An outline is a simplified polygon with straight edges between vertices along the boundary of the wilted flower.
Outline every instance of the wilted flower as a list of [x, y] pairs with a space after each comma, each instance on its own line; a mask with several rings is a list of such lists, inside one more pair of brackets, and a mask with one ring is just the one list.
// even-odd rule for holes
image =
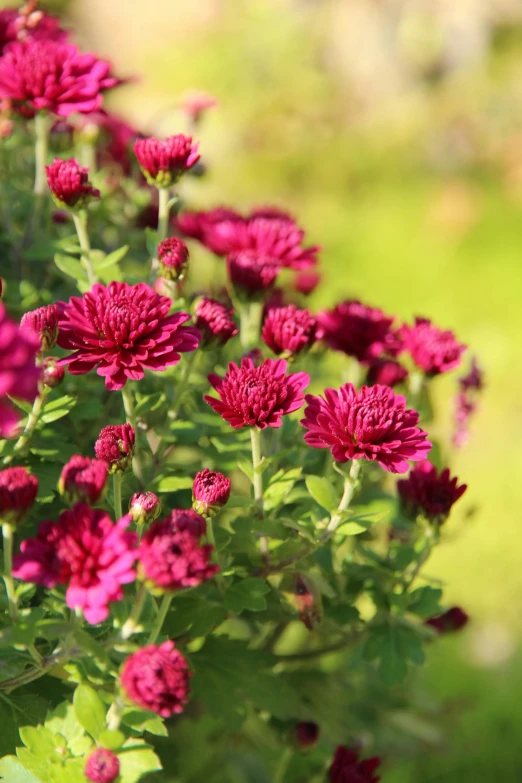
[[338, 746], [331, 766], [328, 773], [330, 783], [377, 783], [382, 779], [374, 774], [376, 770], [380, 765], [381, 761], [380, 757], [374, 757], [360, 761], [358, 751], [344, 746]]
[[123, 665], [121, 673], [121, 684], [125, 693], [129, 699], [144, 709], [152, 711], [164, 718], [183, 712], [184, 706], [188, 701], [190, 691], [189, 680], [191, 674], [185, 657], [176, 649], [173, 641], [167, 641], [160, 645], [146, 645], [127, 658]]
[[390, 328], [393, 321], [393, 317], [385, 315], [380, 309], [369, 307], [356, 300], [345, 300], [332, 309], [321, 312], [317, 315], [317, 319], [324, 331], [323, 338], [332, 349], [341, 351], [362, 361], [367, 361], [379, 355], [390, 340]]
[[29, 329], [39, 337], [40, 341], [41, 350], [46, 351], [55, 347], [58, 335], [58, 310], [57, 305], [51, 304], [26, 313], [22, 317], [20, 326], [25, 329]]
[[109, 616], [109, 603], [121, 600], [123, 596], [122, 586], [135, 580], [134, 564], [136, 557], [136, 533], [125, 531], [130, 522], [130, 516], [126, 516], [114, 524], [105, 511], [93, 509], [85, 503], [78, 503], [71, 509], [61, 513], [57, 522], [49, 521], [40, 524], [36, 537], [23, 541], [20, 548], [22, 553], [14, 557], [13, 577], [52, 588], [59, 584], [67, 585], [66, 602], [71, 609], [81, 608], [88, 623], [97, 625]]
[[403, 325], [397, 333], [401, 349], [410, 354], [416, 366], [428, 375], [433, 376], [450, 371], [460, 364], [462, 355], [467, 347], [457, 341], [453, 332], [449, 330], [442, 330], [432, 324], [430, 320], [417, 317], [414, 326]]
[[304, 399], [303, 391], [310, 382], [309, 374], [303, 372], [286, 375], [287, 361], [268, 359], [256, 367], [251, 359], [243, 358], [240, 367], [231, 362], [223, 379], [213, 373], [208, 376], [209, 381], [219, 395], [220, 399], [205, 395], [204, 399], [211, 407], [235, 428], [254, 426], [260, 429], [271, 427], [278, 427], [282, 425], [282, 416], [290, 413], [300, 408]]
[[22, 329], [7, 316], [4, 305], [0, 302], [0, 437], [9, 437], [14, 434], [18, 420], [18, 416], [5, 399], [8, 395], [33, 402], [38, 393], [38, 384], [41, 374], [41, 369], [36, 366], [36, 355], [40, 348], [40, 341], [37, 335], [29, 330]]
[[318, 725], [314, 722], [308, 721], [300, 721], [295, 728], [295, 734], [297, 745], [303, 748], [315, 745], [319, 737], [320, 730]]
[[158, 517], [161, 511], [161, 504], [157, 496], [152, 491], [142, 491], [134, 494], [131, 498], [129, 507], [129, 511], [135, 524], [139, 526], [147, 525], [155, 521]]
[[184, 241], [176, 237], [169, 237], [159, 243], [157, 251], [160, 267], [160, 273], [166, 279], [175, 281], [183, 278], [187, 271], [189, 262], [189, 254], [188, 249]]
[[312, 346], [315, 342], [318, 325], [316, 320], [307, 309], [298, 309], [295, 305], [291, 304], [285, 307], [271, 308], [268, 312], [264, 320], [261, 333], [262, 340], [274, 353], [289, 356], [295, 355]]
[[0, 471], [0, 524], [19, 525], [24, 519], [30, 507], [34, 504], [38, 490], [39, 480], [23, 467], [12, 467]]
[[440, 634], [460, 630], [468, 624], [469, 620], [469, 616], [464, 610], [457, 606], [454, 606], [442, 614], [431, 618], [426, 621], [426, 625], [430, 626]]
[[387, 386], [376, 385], [371, 387], [363, 386], [358, 392], [351, 382], [337, 390], [326, 389], [323, 397], [306, 395], [305, 418], [300, 422], [308, 431], [305, 435], [306, 444], [316, 448], [330, 448], [335, 461], [340, 462], [356, 459], [375, 461], [385, 469], [393, 473], [405, 473], [408, 469], [408, 460], [424, 460], [432, 445], [426, 438], [426, 433], [416, 426], [419, 419], [418, 412], [406, 408], [406, 397], [396, 394]]
[[186, 313], [180, 312], [169, 315], [172, 302], [169, 298], [157, 295], [148, 285], [141, 283], [134, 285], [112, 281], [108, 287], [98, 283], [82, 297], [72, 297], [62, 308], [59, 324], [60, 328], [58, 343], [61, 347], [75, 351], [61, 362], [69, 365], [69, 371], [73, 374], [84, 374], [96, 368], [98, 375], [105, 376], [106, 387], [110, 390], [120, 390], [128, 379], [139, 380], [144, 377], [144, 370], [162, 371], [180, 360], [180, 352], [195, 350], [200, 338], [199, 332], [192, 327], [181, 326], [191, 317]]
[[458, 448], [463, 446], [469, 441], [469, 420], [475, 412], [478, 406], [478, 399], [484, 387], [484, 377], [475, 357], [473, 357], [470, 368], [467, 374], [460, 378], [458, 380], [460, 390], [455, 399], [455, 410], [454, 417], [455, 427], [453, 435], [453, 444]]
[[93, 783], [114, 783], [119, 775], [120, 767], [120, 763], [117, 755], [110, 750], [103, 748], [95, 748], [89, 756], [85, 768], [85, 777]]
[[56, 157], [52, 165], [46, 166], [47, 180], [53, 199], [59, 208], [76, 209], [83, 209], [93, 198], [100, 198], [100, 191], [92, 186], [88, 179], [89, 169], [85, 167], [81, 167], [74, 158], [63, 160]]
[[137, 139], [134, 145], [134, 151], [141, 169], [148, 183], [159, 188], [167, 188], [179, 180], [182, 175], [197, 163], [200, 157], [198, 150], [198, 144], [193, 142], [192, 138], [180, 134], [171, 136], [164, 140], [153, 137]]
[[402, 382], [407, 378], [408, 374], [407, 370], [398, 362], [392, 359], [377, 358], [372, 360], [368, 368], [366, 380], [367, 385], [373, 385], [378, 384], [393, 387]]
[[50, 388], [55, 388], [61, 384], [64, 378], [65, 372], [64, 367], [60, 365], [58, 359], [54, 357], [46, 357], [43, 362], [43, 370], [42, 381], [44, 385]]
[[211, 516], [217, 513], [229, 500], [231, 489], [231, 481], [220, 472], [210, 470], [206, 467], [204, 470], [197, 473], [194, 479], [192, 492], [193, 498], [193, 509], [199, 514], [203, 516]]
[[104, 493], [108, 476], [108, 467], [105, 461], [76, 454], [72, 456], [62, 470], [58, 484], [59, 490], [68, 503], [75, 503], [79, 501], [95, 504], [101, 499]]
[[197, 301], [195, 308], [195, 326], [201, 332], [202, 338], [202, 346], [207, 346], [215, 344], [225, 345], [231, 338], [237, 335], [239, 331], [236, 322], [232, 319], [233, 309], [214, 299], [207, 297], [203, 297]]
[[273, 284], [281, 269], [281, 264], [276, 258], [260, 254], [256, 251], [246, 250], [230, 254], [227, 258], [227, 269], [230, 280], [237, 293], [247, 298], [253, 298], [267, 291]]
[[204, 518], [192, 508], [188, 509], [181, 509], [177, 508], [172, 511], [170, 517], [170, 521], [174, 530], [181, 532], [188, 532], [198, 540], [206, 534], [206, 522]]
[[422, 514], [428, 519], [440, 524], [445, 521], [454, 503], [463, 495], [467, 488], [465, 484], [458, 486], [458, 478], [449, 476], [451, 471], [447, 468], [438, 473], [436, 467], [425, 459], [412, 469], [407, 479], [403, 479], [397, 482], [398, 493], [405, 513], [412, 517]]
[[94, 449], [97, 459], [105, 462], [108, 467], [110, 473], [119, 473], [124, 472], [130, 468], [134, 454], [135, 440], [135, 432], [130, 424], [126, 423], [120, 425], [108, 425], [102, 429], [95, 443]]

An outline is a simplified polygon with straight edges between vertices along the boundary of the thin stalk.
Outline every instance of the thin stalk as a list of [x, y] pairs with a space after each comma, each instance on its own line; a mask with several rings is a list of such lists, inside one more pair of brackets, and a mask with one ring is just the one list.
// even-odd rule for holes
[[335, 531], [341, 522], [343, 517], [342, 512], [347, 509], [352, 499], [360, 469], [360, 460], [352, 460], [349, 475], [345, 477], [344, 486], [344, 491], [336, 513], [331, 518], [327, 526], [325, 533], [329, 536]]
[[283, 783], [290, 763], [293, 757], [294, 753], [293, 748], [289, 747], [284, 749], [276, 769], [275, 774], [273, 779], [273, 783]]
[[259, 339], [261, 329], [262, 307], [262, 303], [254, 301], [241, 304], [239, 309], [240, 319], [240, 342], [243, 350], [248, 350], [255, 347]]
[[87, 227], [87, 214], [85, 210], [82, 210], [78, 213], [72, 212], [73, 219], [82, 253], [81, 258], [81, 262], [85, 269], [87, 274], [89, 285], [92, 287], [97, 281], [95, 273], [90, 260], [91, 247]]
[[163, 597], [157, 617], [148, 639], [147, 644], [153, 644], [159, 636], [165, 619], [169, 609], [173, 598], [173, 593], [166, 593]]
[[47, 160], [49, 131], [51, 126], [51, 119], [47, 113], [43, 112], [38, 112], [35, 116], [34, 122], [35, 134], [35, 169], [34, 194], [41, 198], [46, 193], [47, 187], [47, 181], [45, 168]]
[[189, 354], [185, 365], [183, 376], [177, 388], [169, 418], [177, 419], [181, 405], [183, 397], [190, 383], [190, 377], [193, 369], [194, 369], [196, 361], [196, 357], [199, 356], [199, 352], [196, 349]]
[[158, 224], [157, 226], [158, 242], [163, 241], [167, 236], [168, 232], [169, 210], [169, 190], [166, 188], [158, 188], [159, 201], [158, 210]]
[[131, 425], [135, 432], [135, 448], [133, 462], [133, 470], [141, 485], [143, 486], [143, 478], [144, 474], [141, 457], [141, 451], [139, 441], [139, 432], [137, 426], [137, 422], [132, 395], [132, 393], [126, 383], [122, 389], [122, 396], [127, 422]]
[[23, 432], [15, 443], [13, 454], [9, 455], [4, 458], [4, 464], [9, 464], [17, 453], [23, 450], [29, 441], [38, 422], [43, 408], [48, 391], [44, 388], [35, 399], [25, 427]]
[[81, 165], [88, 168], [90, 177], [96, 173], [96, 147], [92, 142], [83, 140], [79, 146], [79, 156]]
[[4, 523], [2, 527], [3, 540], [4, 568], [3, 578], [5, 586], [8, 602], [9, 612], [12, 620], [15, 624], [18, 619], [17, 601], [15, 591], [14, 581], [12, 577], [12, 563], [13, 541], [13, 534], [14, 530], [12, 525]]
[[109, 731], [114, 731], [118, 729], [121, 722], [123, 705], [118, 697], [117, 697], [111, 705], [107, 713], [106, 718], [107, 727]]
[[147, 595], [147, 590], [144, 584], [141, 583], [137, 593], [133, 608], [130, 615], [123, 625], [118, 636], [124, 640], [128, 639], [132, 634], [136, 632], [139, 627], [139, 621]]
[[212, 518], [208, 517], [206, 521], [206, 530], [208, 543], [213, 546], [214, 560], [220, 570], [215, 576], [218, 587], [221, 594], [224, 594], [225, 590], [225, 586], [222, 574], [222, 571], [214, 533], [213, 522]]
[[[264, 515], [263, 492], [263, 484], [261, 468], [261, 434], [259, 429], [252, 427], [250, 431], [251, 439], [253, 476], [254, 496], [255, 502], [258, 509], [261, 520]], [[269, 555], [268, 540], [267, 536], [260, 536], [260, 550], [263, 558], [267, 560]]]
[[114, 497], [113, 500], [114, 509], [116, 520], [121, 519], [123, 515], [122, 504], [122, 473], [113, 473], [113, 493]]

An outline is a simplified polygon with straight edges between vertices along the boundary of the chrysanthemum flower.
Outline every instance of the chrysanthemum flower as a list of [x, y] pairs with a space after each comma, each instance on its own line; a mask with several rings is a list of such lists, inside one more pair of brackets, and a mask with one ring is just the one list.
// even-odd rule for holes
[[52, 196], [58, 207], [72, 209], [83, 209], [93, 198], [100, 198], [100, 191], [92, 186], [88, 179], [89, 169], [85, 167], [81, 167], [74, 158], [64, 160], [56, 157], [52, 165], [46, 166], [47, 180]]
[[42, 351], [46, 351], [52, 349], [56, 345], [58, 333], [58, 309], [56, 305], [51, 304], [26, 313], [22, 317], [20, 323], [20, 327], [30, 329], [39, 337]]
[[2, 523], [13, 525], [19, 525], [25, 517], [30, 507], [34, 504], [38, 490], [39, 483], [37, 477], [31, 474], [23, 467], [12, 467], [0, 471], [0, 519]]
[[132, 463], [135, 447], [135, 432], [132, 426], [128, 422], [120, 425], [108, 425], [102, 429], [95, 443], [94, 448], [97, 459], [104, 461], [111, 473], [122, 473], [129, 469]]
[[141, 169], [148, 183], [159, 188], [166, 188], [178, 181], [183, 174], [197, 163], [200, 157], [198, 150], [198, 144], [193, 142], [192, 138], [179, 134], [163, 140], [153, 137], [137, 139], [134, 145], [134, 151]]
[[118, 84], [118, 80], [112, 76], [110, 64], [89, 53], [81, 54], [74, 45], [46, 39], [39, 40], [31, 39], [9, 44], [0, 59], [0, 98], [9, 99], [15, 107], [30, 117], [36, 112], [45, 110], [64, 117], [74, 113], [95, 111], [101, 107], [103, 91]]
[[174, 641], [167, 641], [160, 645], [146, 645], [127, 658], [123, 665], [121, 673], [121, 685], [128, 698], [143, 709], [150, 710], [164, 718], [183, 712], [184, 706], [188, 701], [190, 692], [189, 679], [192, 674], [189, 669], [187, 659], [175, 648]]
[[408, 375], [407, 370], [398, 362], [392, 359], [379, 358], [371, 360], [369, 365], [366, 380], [366, 384], [371, 385], [378, 384], [393, 387], [406, 379]]
[[201, 332], [202, 338], [202, 346], [207, 346], [215, 344], [223, 345], [239, 333], [238, 326], [232, 317], [233, 313], [233, 309], [214, 299], [207, 297], [203, 297], [197, 301], [195, 308], [195, 326]]
[[176, 227], [186, 236], [197, 240], [216, 255], [224, 256], [232, 252], [236, 249], [235, 239], [237, 231], [237, 225], [245, 222], [243, 216], [233, 210], [223, 207], [218, 207], [208, 211], [183, 211], [176, 219]]
[[265, 318], [262, 326], [261, 337], [264, 343], [277, 355], [284, 354], [288, 356], [295, 355], [312, 346], [316, 339], [318, 325], [316, 320], [307, 309], [298, 309], [295, 305], [291, 304], [285, 307], [270, 308]]
[[160, 273], [166, 279], [175, 281], [183, 278], [187, 272], [189, 260], [189, 251], [184, 241], [176, 237], [169, 237], [159, 243], [157, 252], [160, 266]]
[[381, 758], [375, 757], [360, 761], [358, 751], [344, 746], [338, 746], [331, 766], [328, 773], [330, 783], [377, 783], [382, 779], [374, 774], [376, 770], [381, 764]]
[[0, 11], [0, 55], [8, 44], [14, 41], [30, 38], [41, 40], [66, 40], [67, 32], [61, 28], [59, 19], [44, 12], [36, 10], [28, 14], [21, 14], [19, 8], [5, 8]]
[[268, 427], [280, 427], [282, 423], [282, 416], [299, 409], [303, 403], [304, 390], [310, 381], [309, 374], [302, 372], [286, 375], [287, 361], [268, 359], [256, 367], [251, 359], [243, 358], [240, 367], [231, 362], [223, 379], [213, 373], [208, 376], [209, 381], [220, 396], [220, 400], [207, 395], [203, 399], [234, 428], [254, 426], [260, 429]]
[[22, 329], [7, 316], [4, 305], [0, 302], [0, 437], [9, 437], [14, 434], [19, 417], [6, 399], [7, 395], [33, 402], [38, 393], [38, 384], [41, 374], [41, 368], [36, 366], [36, 355], [40, 348], [40, 341], [38, 337], [32, 330]]
[[426, 433], [417, 426], [419, 418], [417, 411], [407, 409], [405, 396], [395, 394], [390, 387], [377, 385], [371, 387], [363, 386], [358, 392], [351, 382], [337, 390], [325, 389], [324, 397], [307, 395], [306, 400], [305, 418], [300, 423], [308, 430], [305, 436], [306, 444], [316, 448], [330, 448], [335, 461], [340, 462], [356, 459], [375, 461], [385, 469], [393, 473], [406, 473], [409, 467], [408, 460], [424, 460], [432, 445], [426, 438]]
[[297, 271], [294, 281], [294, 287], [297, 292], [307, 296], [314, 292], [321, 280], [321, 274], [313, 270], [305, 270]]
[[199, 540], [206, 534], [206, 522], [204, 518], [192, 508], [188, 509], [175, 508], [171, 513], [169, 519], [174, 529], [179, 532], [189, 532], [195, 538]]
[[129, 511], [135, 524], [139, 526], [147, 525], [156, 520], [161, 512], [161, 504], [158, 497], [152, 491], [142, 491], [134, 494], [131, 498], [129, 506]]
[[85, 777], [93, 783], [114, 783], [119, 775], [120, 767], [120, 763], [117, 755], [110, 750], [103, 748], [95, 748], [89, 756], [85, 768]]
[[278, 259], [252, 250], [245, 250], [230, 254], [227, 258], [227, 269], [229, 278], [237, 294], [249, 299], [265, 292], [274, 284], [275, 280], [281, 269], [281, 264]]
[[113, 281], [108, 287], [98, 283], [82, 297], [71, 297], [70, 301], [63, 305], [59, 323], [60, 331], [58, 343], [61, 347], [74, 351], [70, 356], [62, 360], [72, 374], [83, 374], [97, 368], [98, 375], [105, 377], [106, 387], [110, 390], [122, 389], [128, 379], [139, 380], [143, 378], [145, 370], [161, 371], [181, 360], [180, 353], [197, 349], [200, 336], [195, 328], [182, 326], [190, 317], [187, 313], [181, 312], [168, 315], [171, 305], [170, 299], [158, 295], [145, 283], [133, 285]]
[[460, 630], [468, 624], [469, 620], [468, 614], [461, 608], [457, 606], [452, 607], [442, 614], [428, 619], [425, 624], [431, 627], [440, 634]]
[[81, 608], [88, 623], [97, 625], [109, 616], [109, 603], [121, 600], [123, 596], [122, 586], [135, 580], [134, 564], [137, 554], [135, 546], [137, 538], [135, 533], [126, 531], [130, 521], [130, 516], [125, 516], [114, 524], [105, 511], [93, 509], [84, 503], [78, 503], [70, 510], [62, 512], [57, 522], [48, 521], [41, 524], [35, 538], [24, 540], [21, 545], [21, 554], [15, 556], [13, 574], [16, 578], [51, 588], [59, 584], [67, 585], [66, 602], [71, 609]]
[[197, 473], [194, 479], [192, 492], [193, 496], [193, 509], [199, 514], [206, 516], [211, 516], [219, 511], [229, 500], [231, 489], [231, 481], [220, 472], [210, 470], [206, 467], [204, 470]]
[[384, 314], [380, 309], [368, 307], [357, 300], [345, 300], [331, 310], [323, 311], [317, 315], [317, 320], [324, 330], [323, 338], [332, 349], [341, 351], [362, 361], [366, 361], [378, 356], [389, 343], [391, 336], [390, 328], [394, 318]]
[[410, 516], [415, 517], [419, 514], [423, 514], [426, 518], [440, 524], [447, 518], [454, 503], [463, 495], [467, 488], [465, 484], [458, 486], [458, 479], [450, 476], [448, 467], [439, 473], [434, 465], [425, 459], [412, 469], [407, 479], [403, 479], [397, 482], [397, 487], [403, 510]]
[[94, 504], [103, 496], [108, 476], [108, 467], [106, 462], [77, 454], [72, 456], [62, 470], [58, 484], [59, 491], [70, 504], [80, 501]]
[[428, 375], [433, 376], [447, 372], [460, 365], [462, 354], [466, 351], [466, 346], [458, 342], [453, 332], [449, 330], [442, 330], [432, 324], [428, 319], [417, 317], [413, 326], [404, 325], [396, 332], [400, 342], [400, 349], [410, 354], [416, 366], [422, 370]]

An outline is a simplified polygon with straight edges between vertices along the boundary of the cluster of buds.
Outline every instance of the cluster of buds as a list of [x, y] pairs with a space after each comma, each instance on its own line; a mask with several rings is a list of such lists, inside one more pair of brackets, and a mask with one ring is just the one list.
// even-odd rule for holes
[[101, 430], [98, 438], [95, 444], [94, 449], [97, 459], [102, 460], [107, 464], [110, 473], [123, 473], [131, 467], [132, 461], [134, 455], [135, 437], [135, 432], [130, 424], [126, 423], [121, 425], [108, 425]]

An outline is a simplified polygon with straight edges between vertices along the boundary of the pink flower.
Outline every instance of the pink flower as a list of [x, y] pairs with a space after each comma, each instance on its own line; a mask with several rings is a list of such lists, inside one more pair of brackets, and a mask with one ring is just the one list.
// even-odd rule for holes
[[110, 473], [120, 473], [124, 472], [130, 468], [134, 454], [135, 446], [135, 432], [130, 424], [126, 423], [120, 425], [108, 425], [102, 429], [95, 443], [94, 449], [97, 459], [104, 461], [108, 468]]
[[281, 269], [281, 263], [275, 258], [257, 253], [257, 251], [246, 250], [230, 254], [227, 258], [227, 267], [229, 279], [237, 293], [248, 299], [263, 293], [272, 286]]
[[81, 608], [88, 623], [97, 625], [109, 616], [109, 603], [121, 600], [123, 596], [122, 586], [135, 580], [134, 562], [137, 554], [135, 547], [137, 538], [135, 533], [126, 531], [131, 516], [124, 516], [115, 525], [105, 511], [93, 509], [84, 503], [77, 503], [72, 509], [61, 513], [57, 522], [49, 521], [41, 524], [36, 537], [21, 542], [21, 554], [14, 558], [13, 574], [16, 578], [51, 588], [59, 584], [67, 585], [66, 602], [71, 609]]
[[484, 374], [482, 369], [478, 364], [476, 357], [474, 355], [471, 360], [471, 364], [467, 373], [458, 379], [459, 385], [462, 391], [467, 392], [471, 390], [478, 392], [482, 391], [484, 387]]
[[260, 429], [271, 427], [281, 427], [282, 417], [302, 407], [304, 396], [303, 392], [310, 381], [309, 375], [303, 372], [286, 375], [287, 361], [268, 359], [256, 367], [251, 359], [243, 358], [240, 367], [231, 362], [223, 379], [213, 373], [208, 376], [208, 380], [220, 396], [219, 400], [207, 395], [203, 399], [234, 428], [254, 426]]
[[181, 531], [174, 526], [171, 518], [167, 518], [153, 523], [141, 541], [139, 552], [139, 578], [143, 580], [152, 592], [162, 593], [197, 586], [218, 572], [219, 568], [209, 562], [213, 547], [208, 545], [200, 546], [197, 538], [187, 530]]
[[392, 359], [377, 358], [372, 360], [369, 366], [366, 381], [367, 385], [373, 385], [378, 384], [393, 387], [402, 382], [407, 378], [408, 374], [407, 370], [398, 362]]
[[402, 507], [409, 516], [415, 517], [419, 514], [423, 514], [427, 519], [442, 524], [448, 516], [453, 505], [464, 493], [468, 486], [464, 484], [459, 486], [457, 477], [450, 478], [450, 472], [447, 468], [438, 473], [436, 467], [427, 460], [421, 462], [412, 469], [407, 479], [398, 481], [397, 486]]
[[16, 526], [23, 521], [30, 507], [34, 504], [38, 490], [39, 480], [23, 467], [14, 467], [0, 470], [0, 518], [3, 523]]
[[66, 40], [67, 32], [61, 28], [59, 19], [42, 11], [33, 11], [27, 14], [21, 12], [19, 8], [5, 8], [0, 11], [0, 54], [8, 44], [17, 40], [23, 40], [29, 38], [40, 40], [46, 39], [51, 40]]
[[346, 300], [337, 305], [333, 310], [320, 312], [317, 316], [317, 320], [324, 330], [323, 338], [332, 349], [341, 351], [362, 361], [367, 361], [379, 355], [384, 349], [391, 336], [390, 329], [394, 317], [386, 316], [380, 309], [368, 307], [357, 300]]
[[161, 512], [161, 504], [157, 496], [152, 491], [142, 491], [134, 494], [131, 498], [129, 507], [129, 511], [135, 524], [139, 526], [147, 525], [156, 520]]
[[97, 145], [97, 157], [99, 168], [109, 168], [113, 170], [115, 165], [121, 168], [124, 174], [129, 175], [131, 171], [131, 163], [135, 162], [132, 153], [132, 145], [139, 134], [137, 130], [122, 118], [103, 109], [102, 110], [84, 115], [79, 115], [71, 119], [73, 131], [78, 128], [83, 135], [90, 134], [95, 137], [100, 136]]
[[196, 303], [195, 310], [195, 326], [201, 332], [202, 338], [202, 346], [217, 345], [224, 345], [233, 337], [237, 335], [239, 330], [233, 318], [233, 309], [214, 299], [207, 297], [203, 297]]
[[176, 219], [177, 228], [186, 236], [197, 240], [211, 251], [217, 255], [226, 255], [236, 250], [236, 241], [237, 225], [244, 223], [245, 219], [238, 213], [230, 209], [222, 207], [218, 207], [208, 211], [202, 211], [198, 212], [184, 211]]
[[409, 467], [407, 460], [418, 461], [424, 459], [431, 448], [431, 443], [426, 440], [426, 433], [417, 427], [419, 417], [417, 412], [406, 408], [405, 396], [395, 394], [389, 387], [377, 385], [371, 387], [363, 386], [358, 392], [351, 382], [337, 390], [326, 389], [323, 397], [306, 395], [305, 418], [300, 422], [308, 431], [305, 435], [306, 444], [316, 448], [330, 448], [335, 462], [345, 462], [352, 459], [363, 459], [375, 461], [391, 473], [406, 473]]
[[47, 181], [53, 197], [59, 208], [82, 209], [94, 198], [100, 198], [100, 191], [91, 185], [88, 178], [89, 168], [81, 167], [73, 157], [67, 160], [56, 158], [50, 166], [46, 166]]
[[93, 783], [114, 783], [119, 776], [120, 766], [119, 760], [115, 753], [104, 748], [95, 748], [90, 755], [85, 766], [85, 777]]
[[52, 349], [56, 345], [58, 333], [58, 309], [56, 305], [51, 304], [26, 313], [22, 316], [20, 324], [21, 328], [27, 328], [37, 335], [40, 341], [41, 351], [46, 351]]
[[164, 718], [183, 712], [184, 706], [188, 701], [190, 692], [189, 679], [192, 675], [185, 657], [176, 649], [173, 641], [167, 641], [160, 645], [146, 645], [133, 654], [124, 662], [121, 673], [121, 683], [124, 691], [129, 699], [144, 709], [152, 711]]
[[464, 610], [457, 606], [454, 606], [442, 614], [428, 619], [425, 624], [431, 627], [440, 634], [460, 630], [468, 624], [469, 620], [469, 616]]
[[216, 99], [210, 94], [200, 91], [194, 90], [183, 96], [180, 104], [183, 111], [194, 124], [198, 124], [204, 113], [210, 109], [215, 108], [218, 104]]
[[307, 296], [314, 292], [321, 280], [321, 274], [313, 270], [303, 270], [297, 272], [294, 281], [294, 287], [297, 292]]
[[92, 54], [81, 54], [76, 47], [70, 44], [52, 40], [37, 40], [33, 38], [8, 45], [0, 59], [0, 98], [12, 100], [14, 107], [31, 117], [35, 112], [45, 110], [64, 117], [77, 112], [89, 112], [100, 108], [102, 103], [102, 92], [118, 83], [117, 79], [112, 76], [109, 63], [96, 57]]
[[61, 384], [64, 378], [65, 372], [64, 367], [58, 363], [59, 360], [54, 357], [46, 357], [43, 362], [43, 372], [42, 381], [44, 385], [50, 388], [55, 388]]
[[7, 395], [33, 402], [38, 393], [38, 384], [41, 374], [41, 369], [36, 366], [36, 355], [40, 348], [40, 340], [32, 330], [22, 329], [7, 316], [4, 305], [0, 301], [0, 437], [9, 437], [14, 434], [18, 420], [18, 416], [6, 399]]
[[143, 173], [148, 183], [159, 188], [167, 188], [179, 180], [182, 175], [196, 164], [200, 157], [198, 150], [198, 143], [194, 144], [192, 138], [179, 134], [163, 140], [152, 137], [137, 140], [134, 144], [134, 152]]
[[139, 380], [143, 378], [145, 370], [161, 371], [181, 360], [180, 352], [196, 350], [200, 337], [199, 332], [192, 327], [181, 326], [191, 317], [186, 313], [180, 312], [169, 315], [171, 299], [157, 295], [148, 285], [141, 283], [131, 285], [114, 281], [107, 287], [98, 283], [82, 297], [71, 297], [70, 302], [62, 305], [58, 345], [75, 352], [62, 361], [72, 374], [84, 374], [97, 367], [97, 375], [104, 376], [107, 390], [120, 390], [128, 379]]
[[185, 275], [187, 271], [189, 262], [189, 254], [188, 249], [184, 241], [176, 237], [169, 237], [159, 243], [157, 252], [160, 265], [160, 271], [162, 276], [169, 280], [175, 280], [182, 279]]
[[433, 325], [429, 319], [417, 317], [414, 326], [403, 325], [398, 331], [397, 335], [400, 342], [400, 348], [410, 354], [416, 366], [429, 375], [433, 376], [450, 371], [460, 364], [462, 355], [466, 349], [465, 345], [458, 343], [453, 332], [449, 330], [444, 331]]
[[72, 456], [62, 470], [58, 484], [59, 490], [69, 504], [81, 501], [94, 504], [103, 497], [108, 475], [108, 470], [106, 462], [77, 454]]
[[199, 540], [206, 534], [206, 520], [192, 508], [190, 509], [175, 509], [171, 512], [170, 521], [174, 529], [179, 532], [189, 532], [195, 538]]
[[464, 446], [468, 441], [470, 436], [469, 427], [469, 421], [477, 409], [479, 396], [484, 387], [484, 378], [483, 373], [477, 362], [476, 357], [473, 357], [471, 363], [468, 373], [458, 379], [460, 391], [455, 397], [454, 410], [454, 431], [452, 440], [455, 447], [459, 448]]
[[381, 759], [377, 756], [359, 762], [359, 754], [357, 750], [342, 746], [338, 746], [331, 766], [328, 773], [330, 783], [378, 783], [381, 777], [373, 775], [381, 763]]
[[261, 335], [263, 341], [275, 354], [295, 355], [312, 346], [315, 342], [318, 325], [315, 319], [307, 309], [299, 309], [292, 304], [285, 307], [271, 308], [268, 312], [264, 320]]
[[194, 479], [193, 486], [193, 509], [199, 514], [206, 516], [211, 516], [217, 513], [229, 500], [231, 489], [231, 483], [229, 479], [219, 472], [206, 469], [197, 473]]

